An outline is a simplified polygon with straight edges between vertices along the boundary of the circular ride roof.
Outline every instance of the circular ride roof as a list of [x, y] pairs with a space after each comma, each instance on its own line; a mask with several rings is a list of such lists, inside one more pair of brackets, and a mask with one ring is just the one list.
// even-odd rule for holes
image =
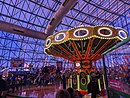
[[88, 60], [95, 61], [101, 58], [101, 54], [112, 47], [113, 46], [124, 39], [126, 39], [128, 35], [127, 36], [127, 32], [120, 28], [116, 28], [108, 26], [82, 26], [67, 30], [66, 30], [58, 32], [55, 34], [48, 37], [45, 42], [44, 52], [49, 55], [60, 57], [67, 59], [71, 61], [79, 61], [84, 60], [82, 61]]

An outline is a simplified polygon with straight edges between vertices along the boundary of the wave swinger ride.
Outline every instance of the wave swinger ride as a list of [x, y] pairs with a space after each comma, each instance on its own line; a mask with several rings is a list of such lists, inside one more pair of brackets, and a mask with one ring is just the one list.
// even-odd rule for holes
[[[95, 66], [92, 66], [92, 63], [102, 58], [102, 53], [109, 49], [113, 46], [117, 44], [119, 42], [127, 38], [128, 35], [126, 31], [120, 28], [116, 28], [109, 26], [81, 26], [68, 30], [60, 31], [52, 35], [51, 35], [46, 39], [45, 44], [44, 51], [46, 54], [58, 57], [61, 57], [66, 59], [75, 63], [76, 67], [77, 69], [78, 67], [78, 72], [74, 71], [71, 75], [69, 79], [69, 82], [70, 86], [81, 91], [87, 91], [87, 86], [90, 80], [89, 74], [94, 71]], [[105, 83], [103, 88], [100, 89], [105, 89]], [[102, 80], [104, 81], [103, 78]]]

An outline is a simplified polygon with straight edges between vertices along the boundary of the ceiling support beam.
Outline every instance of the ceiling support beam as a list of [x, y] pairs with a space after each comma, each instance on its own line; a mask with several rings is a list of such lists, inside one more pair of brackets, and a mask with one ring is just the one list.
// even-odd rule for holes
[[61, 23], [63, 18], [74, 5], [76, 4], [77, 0], [65, 0], [60, 6], [59, 8], [55, 13], [52, 19], [47, 26], [46, 30], [45, 31], [45, 32], [48, 36], [53, 34], [54, 31], [57, 26]]
[[47, 34], [44, 33], [39, 31], [34, 30], [20, 26], [5, 22], [0, 20], [0, 25], [1, 23], [0, 27], [0, 31], [3, 31], [15, 34], [17, 34], [25, 36], [34, 38], [44, 40], [47, 38]]

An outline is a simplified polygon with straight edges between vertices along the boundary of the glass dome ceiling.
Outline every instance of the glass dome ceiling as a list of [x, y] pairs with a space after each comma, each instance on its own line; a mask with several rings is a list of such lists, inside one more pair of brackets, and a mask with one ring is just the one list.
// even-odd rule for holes
[[[93, 26], [98, 25], [111, 25], [115, 27], [120, 27], [125, 29], [129, 34], [130, 36], [130, 1], [128, 0], [77, 0], [77, 2], [67, 13], [60, 23], [55, 29], [54, 33], [61, 30], [67, 30], [77, 26], [84, 25], [89, 25]], [[13, 24], [30, 30], [34, 30], [34, 32], [44, 34], [44, 33], [47, 28], [47, 26], [50, 22], [62, 3], [65, 1], [70, 1], [68, 0], [0, 0], [0, 24], [2, 27], [2, 22], [8, 23], [12, 25], [13, 27]], [[44, 40], [28, 36], [24, 36], [17, 34], [11, 33], [9, 29], [8, 31], [2, 29], [0, 31], [0, 66], [10, 66], [10, 62], [11, 58], [23, 58], [25, 59], [25, 63], [30, 64], [30, 63], [34, 65], [34, 67], [36, 67], [44, 65], [45, 59], [49, 57], [44, 53]], [[19, 29], [17, 32], [21, 32], [22, 33]], [[51, 59], [50, 56], [49, 59]]]

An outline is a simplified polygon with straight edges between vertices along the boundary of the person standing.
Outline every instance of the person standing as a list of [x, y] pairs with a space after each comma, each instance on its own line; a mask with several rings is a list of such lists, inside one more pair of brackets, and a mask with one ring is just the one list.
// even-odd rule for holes
[[60, 89], [62, 90], [58, 90], [56, 93], [56, 94], [55, 98], [71, 98], [70, 95], [68, 91], [64, 89]]
[[62, 81], [63, 85], [63, 89], [66, 89], [66, 79], [65, 74], [63, 74], [63, 78]]
[[88, 85], [88, 93], [91, 93], [91, 98], [96, 98], [97, 95], [100, 94], [99, 86], [98, 83], [98, 79], [95, 74], [96, 73], [92, 73], [91, 75], [91, 79], [89, 84]]
[[130, 88], [130, 72], [128, 72], [128, 76], [126, 78], [129, 88]]
[[75, 92], [73, 88], [69, 87], [68, 89], [67, 87], [67, 91], [69, 92], [71, 98], [75, 98]]
[[4, 91], [6, 91], [8, 88], [6, 81], [2, 79], [2, 75], [0, 75], [0, 98], [2, 98], [7, 95], [3, 95]]

